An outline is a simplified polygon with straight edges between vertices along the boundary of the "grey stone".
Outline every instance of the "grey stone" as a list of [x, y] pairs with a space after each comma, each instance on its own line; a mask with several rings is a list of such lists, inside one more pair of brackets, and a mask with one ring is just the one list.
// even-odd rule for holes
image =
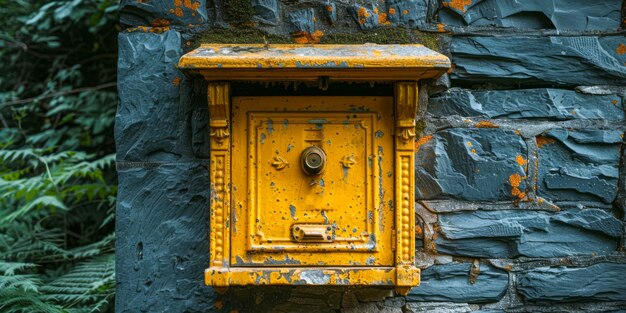
[[452, 56], [452, 60], [456, 67], [451, 76], [454, 83], [473, 83], [495, 81], [502, 84], [523, 84], [527, 85], [548, 84], [573, 85], [623, 85], [626, 80], [626, 54], [618, 54], [619, 47], [624, 44], [623, 36], [545, 37], [506, 36], [508, 37], [453, 37], [450, 47]]
[[306, 9], [298, 10], [290, 12], [288, 15], [290, 26], [290, 30], [292, 33], [303, 32], [311, 34], [315, 31], [315, 12], [313, 8], [308, 8]]
[[255, 19], [263, 23], [273, 25], [277, 25], [279, 21], [280, 12], [278, 6], [278, 0], [252, 0], [252, 6], [254, 10], [255, 14]]
[[458, 303], [436, 302], [408, 302], [405, 307], [405, 313], [464, 313], [473, 311], [467, 303]]
[[620, 2], [612, 0], [599, 0], [595, 1], [581, 0], [555, 0], [551, 1], [535, 0], [518, 1], [514, 0], [485, 0], [471, 1], [464, 5], [457, 6], [449, 5], [452, 1], [439, 0], [440, 9], [437, 11], [440, 23], [452, 26], [464, 27], [468, 26], [496, 28], [547, 29], [586, 31], [616, 31], [620, 25]]
[[601, 209], [572, 209], [556, 213], [537, 211], [507, 210], [503, 211], [480, 211], [443, 214], [439, 215], [439, 229], [442, 235], [435, 240], [437, 250], [441, 253], [473, 257], [502, 258], [510, 258], [522, 256], [529, 257], [562, 257], [574, 255], [604, 255], [614, 252], [623, 231], [620, 221], [614, 216]]
[[337, 15], [337, 7], [335, 3], [330, 0], [327, 0], [322, 6], [322, 10], [327, 19], [330, 24], [334, 24], [336, 23], [338, 18]]
[[203, 312], [212, 308], [212, 302], [216, 296], [211, 288], [203, 286], [203, 273], [208, 257], [207, 227], [206, 223], [209, 198], [209, 183], [208, 174], [205, 168], [196, 164], [179, 164], [177, 165], [164, 165], [151, 169], [133, 168], [119, 169], [119, 186], [116, 215], [116, 312]]
[[485, 91], [477, 91], [454, 88], [429, 99], [428, 112], [434, 116], [441, 117], [451, 115], [470, 117], [547, 120], [598, 119], [624, 121], [624, 109], [621, 97], [614, 94], [597, 96], [584, 94], [569, 90], [548, 88], [511, 90]]
[[386, 306], [381, 303], [367, 302], [369, 303], [360, 303], [357, 307], [344, 309], [341, 310], [342, 313], [380, 313], [378, 312], [385, 313], [403, 313], [402, 308], [400, 307], [394, 307]]
[[576, 130], [554, 129], [537, 138], [539, 146], [539, 161], [537, 194], [553, 201], [581, 200], [600, 201], [608, 204], [614, 201], [617, 194], [617, 187], [619, 175], [618, 167], [619, 163], [622, 138], [623, 133], [619, 131], [591, 130]]
[[419, 287], [413, 288], [407, 296], [407, 301], [411, 302], [416, 301], [435, 301], [452, 302], [473, 303], [494, 302], [503, 297], [506, 292], [508, 284], [508, 274], [504, 271], [495, 268], [489, 265], [481, 264], [480, 271], [474, 284], [470, 283], [469, 278], [471, 264], [467, 263], [451, 263], [443, 265], [434, 265], [422, 271], [421, 278], [421, 283]]
[[525, 168], [524, 164], [520, 164], [519, 159], [527, 160], [527, 148], [521, 137], [509, 130], [484, 128], [476, 129], [468, 129], [454, 128], [440, 131], [432, 135], [432, 139], [420, 145], [416, 155], [416, 199], [437, 199], [450, 198], [470, 200], [492, 201], [499, 200], [513, 200], [522, 198], [527, 187]]
[[125, 25], [132, 26], [149, 26], [154, 25], [156, 19], [160, 19], [160, 23], [165, 20], [170, 22], [174, 26], [180, 26], [180, 30], [189, 29], [188, 25], [198, 25], [208, 23], [208, 17], [206, 7], [206, 0], [176, 1], [148, 1], [126, 0], [121, 0], [119, 8], [120, 12], [120, 22]]
[[119, 36], [118, 91], [120, 99], [116, 116], [115, 132], [117, 153], [117, 159], [125, 161], [137, 161], [172, 162], [192, 158], [190, 127], [185, 127], [183, 123], [192, 118], [193, 110], [186, 106], [187, 101], [180, 102], [181, 94], [189, 95], [184, 75], [174, 67], [182, 54], [180, 33], [174, 31], [168, 31], [161, 34], [138, 32], [122, 32]]
[[378, 13], [373, 12], [379, 10], [373, 4], [368, 7], [358, 4], [349, 7], [348, 11], [361, 30], [370, 30], [379, 26], [379, 20]]
[[584, 268], [571, 268], [565, 267], [551, 268], [547, 267], [534, 269], [517, 275], [517, 289], [526, 302], [560, 301], [558, 302], [573, 301], [626, 301], [626, 285], [623, 280], [626, 275], [626, 264], [604, 263], [600, 263]]
[[427, 0], [386, 0], [387, 8], [387, 18], [392, 24], [396, 25], [407, 26], [413, 28], [424, 25], [427, 18], [428, 7]]

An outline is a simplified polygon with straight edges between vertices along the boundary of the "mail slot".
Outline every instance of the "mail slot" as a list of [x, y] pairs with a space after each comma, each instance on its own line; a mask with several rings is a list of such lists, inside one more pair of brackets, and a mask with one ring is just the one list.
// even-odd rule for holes
[[[211, 198], [210, 209], [210, 263], [205, 272], [206, 284], [219, 288], [238, 285], [367, 285], [392, 286], [403, 295], [419, 283], [419, 269], [415, 267], [414, 210], [414, 144], [419, 80], [438, 77], [450, 67], [446, 57], [419, 45], [325, 45], [309, 46], [287, 45], [204, 45], [181, 58], [179, 66], [189, 72], [201, 74], [208, 82], [211, 147], [210, 156]], [[240, 95], [231, 93], [231, 84], [241, 82], [316, 82], [320, 91], [313, 96], [287, 95]], [[326, 94], [329, 84], [344, 82], [386, 82], [395, 86], [389, 95], [377, 96], [368, 95], [332, 96]]]

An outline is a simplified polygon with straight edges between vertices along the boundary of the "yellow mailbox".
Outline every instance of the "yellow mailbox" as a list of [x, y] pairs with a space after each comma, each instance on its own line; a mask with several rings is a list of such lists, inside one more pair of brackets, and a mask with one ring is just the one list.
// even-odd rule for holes
[[[205, 273], [206, 284], [220, 288], [235, 285], [364, 285], [394, 286], [399, 293], [406, 294], [410, 288], [419, 284], [419, 269], [415, 267], [414, 200], [414, 161], [416, 114], [418, 99], [418, 80], [438, 77], [450, 67], [449, 58], [419, 45], [368, 45], [205, 45], [183, 56], [179, 63], [180, 68], [203, 75], [208, 82], [211, 147], [210, 264]], [[317, 82], [321, 90], [317, 96], [231, 96], [230, 83], [239, 81], [284, 82]], [[395, 91], [386, 96], [325, 96], [323, 90], [334, 81], [395, 83]]]

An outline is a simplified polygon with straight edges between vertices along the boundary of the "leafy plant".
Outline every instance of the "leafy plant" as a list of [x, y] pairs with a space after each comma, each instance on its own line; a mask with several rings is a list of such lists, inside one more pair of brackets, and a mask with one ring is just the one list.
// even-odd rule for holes
[[19, 0], [0, 0], [0, 153], [0, 312], [113, 312], [114, 282], [114, 207], [117, 188], [114, 167], [113, 123], [117, 99], [115, 88], [116, 70], [117, 1], [106, 0], [31, 1]]

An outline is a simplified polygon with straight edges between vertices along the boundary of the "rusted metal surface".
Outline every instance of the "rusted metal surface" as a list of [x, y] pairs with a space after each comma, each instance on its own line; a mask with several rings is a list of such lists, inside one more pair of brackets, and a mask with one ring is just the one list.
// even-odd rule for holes
[[374, 44], [354, 45], [204, 45], [183, 56], [178, 63], [180, 68], [202, 73], [207, 80], [317, 80], [320, 76], [335, 80], [365, 81], [394, 80], [404, 80], [415, 81], [419, 79], [438, 77], [450, 67], [450, 62], [447, 57], [421, 45], [378, 45]]
[[[221, 290], [231, 285], [293, 284], [318, 285], [371, 285], [394, 286], [398, 293], [406, 294], [410, 288], [419, 284], [419, 269], [415, 267], [414, 165], [416, 114], [418, 99], [418, 81], [426, 72], [414, 72], [412, 81], [396, 82], [394, 97], [293, 97], [231, 97], [229, 83], [210, 81], [208, 92], [211, 139], [210, 267], [205, 271], [205, 282]], [[375, 75], [359, 77], [367, 81], [379, 76], [395, 80], [406, 74], [405, 70], [430, 67], [435, 76], [444, 71], [449, 61], [420, 46], [284, 46], [273, 48], [257, 46], [245, 48], [231, 46], [205, 46], [186, 56], [181, 65], [188, 67], [199, 66], [206, 77], [213, 76], [226, 66], [234, 70], [228, 80], [242, 79], [237, 75], [254, 68], [270, 68], [278, 66], [291, 70], [289, 77], [282, 76], [282, 80], [312, 78], [321, 73], [318, 68], [332, 69], [338, 78], [359, 75], [354, 67], [374, 69]]]

